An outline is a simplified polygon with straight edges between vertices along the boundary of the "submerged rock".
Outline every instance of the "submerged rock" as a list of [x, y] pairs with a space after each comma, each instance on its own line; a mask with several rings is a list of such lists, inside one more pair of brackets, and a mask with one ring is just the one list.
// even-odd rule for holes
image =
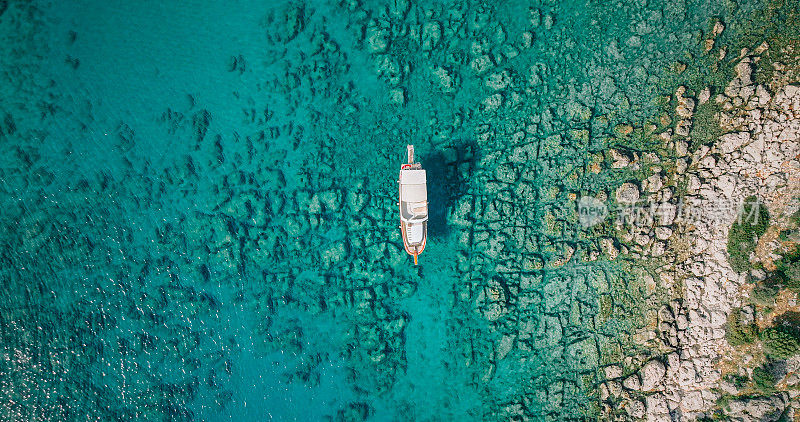
[[485, 54], [476, 58], [471, 61], [470, 66], [476, 75], [482, 75], [494, 66], [494, 63], [490, 56]]
[[389, 45], [390, 38], [388, 30], [380, 27], [377, 22], [373, 19], [367, 27], [366, 34], [366, 38], [369, 51], [373, 53], [382, 53], [386, 51]]
[[435, 21], [431, 21], [424, 24], [422, 30], [421, 39], [422, 47], [423, 51], [429, 51], [435, 48], [439, 43], [441, 39], [442, 34], [442, 30], [440, 22]]
[[409, 10], [410, 6], [410, 2], [407, 0], [390, 0], [387, 9], [390, 15], [396, 18], [400, 19], [404, 19]]
[[499, 72], [491, 74], [486, 78], [485, 82], [487, 87], [492, 90], [497, 91], [502, 90], [508, 87], [511, 82], [511, 78], [510, 74], [508, 70], [504, 70]]
[[403, 88], [394, 88], [389, 91], [388, 96], [388, 102], [392, 104], [401, 106], [405, 105], [407, 101], [406, 90]]
[[302, 4], [292, 3], [275, 12], [268, 17], [268, 24], [272, 30], [277, 31], [270, 36], [279, 42], [287, 42], [292, 40], [305, 28], [305, 9]]
[[502, 105], [504, 100], [504, 96], [500, 93], [496, 93], [485, 98], [482, 102], [482, 107], [483, 111], [489, 112], [493, 112], [498, 110]]

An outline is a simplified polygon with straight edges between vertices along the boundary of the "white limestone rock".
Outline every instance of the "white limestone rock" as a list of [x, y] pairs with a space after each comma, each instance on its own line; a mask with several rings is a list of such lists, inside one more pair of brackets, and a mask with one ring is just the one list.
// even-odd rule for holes
[[683, 119], [685, 120], [681, 120], [676, 124], [675, 133], [676, 135], [683, 136], [689, 136], [692, 124], [691, 120], [687, 119]]
[[495, 352], [497, 362], [498, 361], [504, 359], [512, 349], [515, 341], [514, 337], [509, 335], [504, 335], [503, 337], [497, 346]]
[[663, 187], [663, 183], [660, 174], [653, 174], [646, 180], [647, 192], [654, 193], [660, 191]]
[[610, 149], [609, 154], [612, 160], [613, 160], [612, 167], [616, 169], [628, 167], [631, 162], [630, 158], [627, 154], [615, 149]]
[[618, 203], [622, 203], [631, 204], [636, 202], [639, 200], [640, 194], [638, 187], [633, 183], [628, 182], [621, 185], [616, 191], [616, 199]]
[[726, 96], [732, 99], [736, 99], [738, 97], [743, 97], [747, 98], [755, 92], [755, 89], [751, 87], [752, 82], [752, 72], [753, 70], [751, 60], [750, 58], [744, 58], [735, 66], [736, 76], [727, 86], [724, 91]]
[[434, 80], [438, 81], [440, 87], [443, 92], [447, 93], [451, 93], [455, 92], [458, 85], [458, 79], [452, 70], [446, 67], [442, 66], [435, 66], [432, 70]]
[[729, 154], [737, 150], [743, 146], [748, 144], [751, 139], [751, 134], [748, 132], [736, 132], [732, 133], [728, 133], [720, 137], [719, 141], [718, 148], [721, 152], [725, 154]]
[[699, 93], [698, 97], [698, 101], [699, 105], [701, 105], [707, 102], [710, 98], [710, 90], [707, 86]]
[[[653, 420], [657, 421], [664, 420], [670, 421], [669, 414], [669, 409], [666, 397], [662, 394], [659, 393], [650, 395], [645, 398], [647, 411], [648, 420]], [[662, 417], [666, 417], [666, 419], [662, 419]]]
[[641, 390], [642, 385], [640, 378], [638, 374], [633, 374], [627, 378], [623, 381], [622, 386], [628, 390], [637, 391]]
[[757, 421], [768, 420], [775, 420], [774, 415], [780, 415], [786, 406], [783, 395], [775, 395], [770, 397], [761, 397], [750, 399], [733, 401], [729, 403], [730, 410], [729, 415], [736, 419]]
[[623, 374], [623, 370], [620, 366], [616, 365], [611, 365], [604, 368], [604, 373], [606, 377], [606, 379], [615, 379], [621, 377]]
[[641, 391], [652, 391], [660, 386], [666, 374], [666, 369], [663, 363], [657, 360], [651, 360], [643, 366], [640, 372], [642, 381], [641, 386]]
[[717, 187], [722, 191], [723, 195], [727, 198], [732, 198], [736, 184], [736, 180], [733, 176], [727, 175], [721, 175], [717, 180]]
[[685, 97], [687, 98], [681, 97], [678, 105], [676, 109], [678, 116], [688, 119], [692, 117], [694, 112], [695, 104], [695, 100], [691, 98]]
[[688, 153], [688, 144], [686, 141], [680, 140], [675, 142], [675, 147], [676, 155], [679, 157], [685, 157]]
[[725, 26], [721, 21], [716, 21], [712, 30], [712, 35], [715, 37], [721, 34], [725, 28]]
[[660, 240], [666, 240], [670, 238], [673, 233], [673, 231], [670, 227], [660, 226], [655, 229], [656, 238]]
[[682, 397], [680, 404], [683, 410], [692, 412], [695, 411], [701, 411], [704, 407], [704, 402], [700, 391], [690, 391]]
[[611, 260], [615, 259], [619, 254], [619, 250], [615, 247], [613, 239], [609, 238], [602, 238], [600, 241], [601, 248], [605, 253]]
[[640, 419], [646, 417], [646, 409], [645, 404], [638, 400], [630, 401], [626, 407], [626, 411], [628, 415], [636, 419]]

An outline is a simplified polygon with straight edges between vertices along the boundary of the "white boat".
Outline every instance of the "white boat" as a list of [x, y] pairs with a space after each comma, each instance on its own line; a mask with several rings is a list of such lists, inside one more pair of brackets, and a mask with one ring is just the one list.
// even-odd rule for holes
[[400, 227], [406, 252], [414, 257], [414, 265], [418, 264], [418, 256], [425, 250], [427, 235], [428, 209], [426, 175], [420, 163], [414, 163], [414, 145], [407, 145], [408, 163], [402, 165], [399, 178], [399, 195]]

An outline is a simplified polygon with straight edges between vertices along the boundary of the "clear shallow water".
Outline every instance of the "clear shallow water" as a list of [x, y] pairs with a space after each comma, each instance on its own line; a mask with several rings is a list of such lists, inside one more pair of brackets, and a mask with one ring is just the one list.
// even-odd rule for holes
[[[0, 388], [4, 420], [146, 419], [201, 420], [402, 420], [542, 418], [577, 419], [593, 416], [599, 366], [625, 354], [624, 336], [642, 322], [636, 303], [646, 293], [624, 273], [637, 264], [588, 259], [602, 234], [576, 225], [573, 197], [607, 191], [627, 175], [591, 171], [593, 156], [613, 142], [615, 124], [640, 122], [657, 112], [657, 96], [673, 89], [660, 78], [675, 60], [689, 60], [712, 16], [746, 15], [756, 4], [678, 2], [672, 5], [575, 2], [551, 5], [511, 2], [501, 6], [383, 3], [263, 3], [171, 4], [148, 2], [113, 7], [96, 2], [54, 3], [0, 2], [3, 65], [2, 102], [2, 262]], [[416, 269], [401, 248], [395, 213], [395, 177], [407, 143], [414, 143], [431, 179], [431, 242]]]

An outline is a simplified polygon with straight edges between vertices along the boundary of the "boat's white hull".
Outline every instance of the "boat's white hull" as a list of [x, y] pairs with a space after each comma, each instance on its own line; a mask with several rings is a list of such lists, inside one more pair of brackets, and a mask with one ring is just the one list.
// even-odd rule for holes
[[408, 164], [402, 164], [398, 181], [399, 185], [399, 199], [398, 203], [400, 218], [400, 227], [405, 249], [408, 254], [413, 256], [415, 265], [418, 261], [418, 257], [425, 249], [427, 238], [427, 228], [428, 212], [426, 172], [422, 169], [420, 164], [414, 163], [413, 154], [413, 146], [409, 145]]

